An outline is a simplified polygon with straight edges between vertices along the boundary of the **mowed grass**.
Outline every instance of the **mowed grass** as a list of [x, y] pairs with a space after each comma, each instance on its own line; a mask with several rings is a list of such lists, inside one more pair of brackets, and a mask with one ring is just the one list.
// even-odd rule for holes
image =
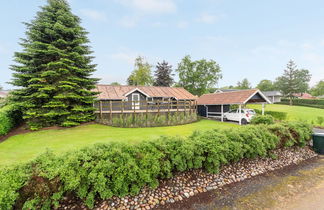
[[209, 120], [201, 120], [194, 123], [184, 125], [163, 127], [141, 128], [119, 128], [97, 124], [85, 125], [73, 128], [54, 130], [46, 130], [17, 135], [9, 138], [0, 144], [0, 165], [11, 165], [9, 164], [24, 162], [32, 159], [49, 149], [58, 154], [71, 150], [80, 148], [97, 143], [105, 143], [115, 141], [133, 144], [145, 140], [153, 140], [163, 135], [166, 136], [190, 136], [195, 130], [204, 131], [218, 128], [220, 129], [238, 126], [233, 124]]
[[[306, 121], [315, 125], [319, 125], [317, 121], [317, 117], [321, 116], [324, 117], [324, 109], [315, 108], [300, 106], [293, 106], [277, 104], [267, 104], [265, 108], [266, 111], [277, 111], [286, 112], [287, 114], [287, 120], [292, 121]], [[259, 109], [261, 110], [261, 105], [251, 104], [247, 107]]]

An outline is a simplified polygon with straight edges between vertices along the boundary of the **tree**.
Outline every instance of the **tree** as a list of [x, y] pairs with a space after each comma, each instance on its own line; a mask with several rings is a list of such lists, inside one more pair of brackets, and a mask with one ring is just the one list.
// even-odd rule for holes
[[290, 60], [287, 65], [286, 69], [284, 71], [283, 75], [277, 78], [275, 84], [276, 87], [286, 96], [290, 99], [290, 105], [292, 105], [292, 103], [293, 95], [297, 93], [305, 93], [308, 89], [309, 88], [308, 84], [311, 78], [311, 76], [308, 70], [304, 69], [297, 69], [297, 67], [293, 60]]
[[0, 91], [4, 89], [3, 88], [0, 84]]
[[275, 90], [275, 88], [274, 84], [271, 80], [263, 79], [265, 80], [261, 80], [257, 86], [255, 87], [262, 91], [271, 91]]
[[121, 84], [117, 82], [113, 82], [111, 83], [110, 84], [110, 85], [115, 86], [120, 86]]
[[238, 82], [236, 87], [234, 88], [239, 89], [251, 89], [251, 85], [247, 78], [243, 79], [243, 80]]
[[324, 94], [324, 80], [322, 80], [318, 82], [310, 91], [310, 93], [314, 96], [323, 96]]
[[157, 63], [155, 74], [155, 78], [154, 85], [157, 86], [163, 86], [170, 87], [174, 82], [172, 71], [172, 66], [170, 65], [165, 61], [161, 62], [163, 63]]
[[135, 59], [135, 69], [128, 78], [126, 82], [130, 85], [138, 85], [149, 86], [153, 84], [153, 78], [151, 74], [151, 65], [145, 61], [143, 57], [140, 56]]
[[199, 60], [195, 61], [192, 61], [190, 55], [186, 55], [178, 65], [177, 71], [179, 75], [179, 80], [178, 85], [183, 87], [190, 92], [195, 95], [201, 95], [208, 92], [208, 89], [215, 86], [217, 84], [218, 80], [222, 78], [221, 70], [219, 66], [215, 61], [211, 60], [208, 61], [204, 59]]
[[94, 119], [93, 109], [93, 103], [96, 93], [91, 91], [95, 86], [97, 79], [91, 78], [92, 74], [95, 70], [95, 65], [91, 64], [93, 57], [89, 55], [92, 53], [88, 44], [87, 32], [80, 25], [80, 20], [78, 16], [73, 15], [67, 1], [65, 0], [48, 0], [46, 6], [41, 7], [41, 11], [37, 13], [36, 18], [29, 23], [24, 23], [27, 27], [26, 38], [22, 40], [21, 46], [23, 48], [21, 52], [16, 52], [14, 56], [17, 65], [12, 65], [11, 68], [14, 72], [11, 84], [21, 88], [12, 92], [13, 98], [13, 102], [20, 107], [24, 117], [31, 129], [37, 129], [41, 127], [56, 125], [65, 126], [74, 126]]

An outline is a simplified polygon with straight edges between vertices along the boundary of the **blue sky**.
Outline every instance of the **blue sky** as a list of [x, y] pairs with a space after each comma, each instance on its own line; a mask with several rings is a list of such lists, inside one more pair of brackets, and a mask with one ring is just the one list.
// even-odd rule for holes
[[[98, 64], [96, 72], [94, 76], [102, 79], [100, 83], [120, 82], [125, 83], [126, 79], [132, 70], [135, 57], [142, 55], [153, 65], [164, 59], [172, 64], [175, 69], [178, 62], [186, 55], [191, 55], [193, 59], [213, 59], [221, 66], [223, 78], [217, 86], [236, 84], [239, 79], [248, 78], [254, 86], [262, 79], [274, 79], [282, 73], [289, 59], [294, 59], [299, 68], [309, 69], [312, 75], [311, 85], [324, 78], [324, 1], [318, 0], [234, 0], [73, 0], [69, 0], [74, 13], [82, 18], [82, 25], [88, 31], [95, 58], [94, 63]], [[13, 64], [12, 57], [15, 51], [22, 50], [18, 44], [20, 38], [24, 38], [25, 27], [21, 22], [28, 22], [33, 19], [40, 6], [45, 4], [46, 0], [2, 0], [0, 11], [0, 24], [1, 28], [0, 39], [0, 85], [6, 88], [13, 88], [5, 82], [10, 81], [12, 72], [8, 67]]]

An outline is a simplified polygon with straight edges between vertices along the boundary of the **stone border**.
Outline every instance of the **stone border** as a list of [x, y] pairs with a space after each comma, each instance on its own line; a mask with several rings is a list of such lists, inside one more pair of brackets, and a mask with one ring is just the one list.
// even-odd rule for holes
[[[159, 207], [163, 209], [163, 205], [175, 203], [175, 202], [184, 200], [200, 193], [218, 189], [226, 185], [237, 182], [271, 171], [277, 170], [290, 165], [297, 164], [303, 161], [317, 156], [317, 154], [308, 147], [301, 148], [299, 147], [293, 147], [289, 148], [284, 148], [273, 151], [273, 156], [276, 159], [268, 158], [245, 159], [232, 164], [223, 166], [219, 174], [210, 174], [201, 170], [193, 170], [177, 174], [172, 178], [161, 181], [159, 187], [155, 189], [143, 188], [139, 194], [135, 196], [126, 196], [122, 198], [114, 197], [104, 201], [100, 201], [95, 204], [95, 209], [101, 210], [106, 209], [150, 209]], [[81, 202], [70, 200], [65, 202], [59, 209], [87, 209]]]

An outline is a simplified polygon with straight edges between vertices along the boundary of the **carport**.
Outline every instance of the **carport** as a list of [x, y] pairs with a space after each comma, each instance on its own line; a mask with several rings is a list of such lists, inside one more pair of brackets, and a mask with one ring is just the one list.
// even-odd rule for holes
[[[223, 123], [224, 119], [224, 113], [230, 111], [230, 105], [238, 105], [240, 115], [242, 115], [241, 111], [243, 106], [247, 104], [262, 104], [262, 115], [264, 115], [264, 108], [266, 103], [271, 104], [270, 100], [258, 89], [249, 89], [247, 90], [240, 90], [229, 92], [213, 93], [209, 94], [205, 94], [198, 98], [197, 102], [198, 106], [198, 115], [206, 117], [213, 117], [220, 118]], [[241, 124], [241, 119], [238, 123]]]

